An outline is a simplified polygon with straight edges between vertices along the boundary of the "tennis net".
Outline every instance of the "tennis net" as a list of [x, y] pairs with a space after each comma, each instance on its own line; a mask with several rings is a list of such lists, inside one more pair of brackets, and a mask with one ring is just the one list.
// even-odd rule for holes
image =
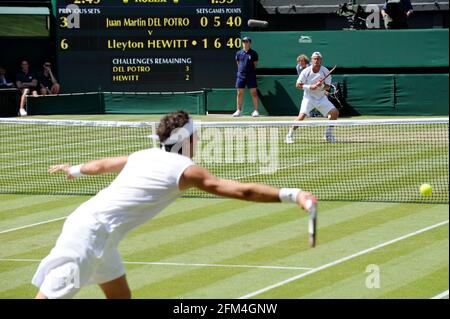
[[[297, 187], [314, 192], [322, 200], [440, 203], [449, 203], [448, 174], [448, 134], [449, 119], [413, 119], [401, 120], [338, 121], [331, 123], [327, 121], [315, 121], [299, 123], [285, 122], [250, 122], [198, 123], [200, 138], [195, 158], [196, 163], [207, 168], [221, 178], [234, 179], [244, 182], [260, 182], [279, 187]], [[48, 166], [64, 163], [77, 164], [100, 158], [127, 155], [142, 149], [159, 146], [149, 136], [156, 132], [157, 123], [63, 121], [0, 119], [0, 193], [66, 195], [93, 195], [110, 183], [115, 176], [109, 175], [81, 178], [75, 181], [67, 181], [63, 175], [47, 175]], [[285, 144], [285, 135], [294, 123], [297, 127], [294, 144]], [[425, 197], [419, 193], [420, 184], [428, 183], [433, 186], [433, 196]], [[209, 197], [204, 193], [193, 189], [185, 195], [191, 197]], [[325, 133], [331, 131], [336, 143], [329, 143], [324, 139]]]

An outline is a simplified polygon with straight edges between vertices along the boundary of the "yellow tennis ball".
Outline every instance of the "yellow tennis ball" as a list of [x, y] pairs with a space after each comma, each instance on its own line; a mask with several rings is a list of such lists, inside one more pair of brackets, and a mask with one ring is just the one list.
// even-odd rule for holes
[[431, 196], [433, 192], [432, 186], [429, 184], [423, 184], [420, 189], [421, 194], [424, 196]]

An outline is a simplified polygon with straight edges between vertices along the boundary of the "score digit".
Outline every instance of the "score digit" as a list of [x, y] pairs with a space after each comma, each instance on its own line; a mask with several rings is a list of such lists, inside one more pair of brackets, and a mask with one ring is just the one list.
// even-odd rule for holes
[[227, 42], [227, 47], [231, 49], [237, 49], [241, 47], [242, 45], [242, 40], [239, 38], [229, 38]]
[[66, 17], [60, 17], [60, 22], [61, 20], [60, 27], [63, 28], [67, 28], [68, 26], [68, 18]]
[[238, 16], [232, 17], [234, 16], [232, 16], [228, 18], [226, 24], [230, 27], [241, 27], [242, 25], [242, 17]]
[[62, 50], [68, 50], [69, 48], [68, 40], [66, 39], [62, 39], [60, 43], [60, 46]]

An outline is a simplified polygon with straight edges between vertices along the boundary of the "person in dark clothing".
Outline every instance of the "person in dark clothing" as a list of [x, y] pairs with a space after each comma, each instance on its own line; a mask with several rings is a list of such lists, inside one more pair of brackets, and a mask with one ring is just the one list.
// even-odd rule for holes
[[38, 74], [38, 80], [40, 88], [40, 94], [44, 96], [49, 94], [54, 95], [59, 94], [60, 90], [60, 86], [58, 83], [56, 78], [53, 73], [51, 68], [52, 66], [50, 62], [45, 62], [43, 66], [43, 70], [42, 72]]
[[253, 117], [259, 117], [258, 104], [257, 82], [256, 73], [257, 64], [259, 60], [259, 56], [257, 52], [251, 49], [251, 44], [252, 40], [248, 37], [244, 37], [243, 40], [243, 49], [237, 52], [236, 56], [236, 60], [238, 68], [236, 87], [238, 92], [237, 95], [237, 111], [233, 115], [233, 117], [240, 117], [242, 114], [242, 110], [244, 94], [244, 91], [246, 87], [250, 89], [254, 107], [254, 111], [252, 114]]
[[410, 0], [386, 0], [385, 4], [383, 7], [382, 13], [384, 20], [386, 29], [408, 29], [408, 21], [409, 17], [413, 14], [414, 10]]
[[6, 74], [6, 69], [4, 67], [0, 66], [0, 88], [9, 88], [13, 87], [13, 83], [12, 83], [7, 79]]

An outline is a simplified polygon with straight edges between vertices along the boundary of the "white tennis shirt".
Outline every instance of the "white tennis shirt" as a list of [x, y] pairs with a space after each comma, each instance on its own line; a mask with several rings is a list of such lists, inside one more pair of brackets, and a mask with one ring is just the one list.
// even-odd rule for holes
[[[301, 83], [309, 85], [315, 84], [325, 77], [329, 74], [329, 70], [322, 66], [318, 73], [313, 73], [313, 66], [309, 66], [302, 71], [297, 81], [297, 84]], [[317, 89], [313, 91], [309, 90], [305, 90], [304, 97], [310, 99], [320, 100], [326, 96], [324, 90]], [[332, 81], [331, 76], [325, 80], [325, 85], [331, 85]]]
[[78, 212], [91, 214], [106, 227], [110, 233], [114, 232], [120, 238], [132, 229], [148, 221], [176, 200], [182, 193], [179, 188], [179, 182], [182, 175], [187, 168], [194, 165], [193, 161], [187, 157], [154, 148], [135, 153], [130, 156], [126, 165], [122, 171], [109, 187], [103, 190], [90, 200], [79, 207]]

